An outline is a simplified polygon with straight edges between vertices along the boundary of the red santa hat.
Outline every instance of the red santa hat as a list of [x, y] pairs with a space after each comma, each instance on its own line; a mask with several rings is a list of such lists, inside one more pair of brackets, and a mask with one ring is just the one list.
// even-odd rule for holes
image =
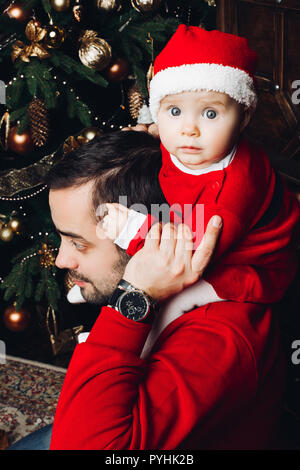
[[157, 57], [154, 63], [154, 74], [150, 84], [150, 94], [149, 105], [152, 118], [156, 123], [160, 102], [165, 96], [188, 91], [211, 90], [225, 93], [246, 107], [255, 109], [257, 99], [254, 76], [257, 60], [257, 54], [249, 48], [248, 42], [245, 38], [215, 30], [210, 31], [194, 26], [188, 26], [181, 24], [162, 51]]

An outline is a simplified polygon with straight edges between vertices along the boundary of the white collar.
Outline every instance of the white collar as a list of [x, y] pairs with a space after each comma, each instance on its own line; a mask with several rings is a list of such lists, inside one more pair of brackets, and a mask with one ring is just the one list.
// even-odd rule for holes
[[171, 159], [175, 166], [180, 170], [185, 173], [195, 175], [200, 175], [208, 173], [213, 171], [217, 171], [222, 170], [228, 166], [232, 161], [233, 160], [236, 153], [237, 145], [235, 145], [229, 154], [220, 161], [209, 166], [203, 169], [199, 169], [193, 170], [188, 168], [181, 163], [174, 155], [170, 154]]

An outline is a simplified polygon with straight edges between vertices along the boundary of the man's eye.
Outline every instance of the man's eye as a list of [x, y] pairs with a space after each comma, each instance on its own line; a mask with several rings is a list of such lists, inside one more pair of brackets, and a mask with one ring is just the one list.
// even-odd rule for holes
[[179, 116], [181, 114], [181, 110], [177, 107], [172, 107], [171, 109], [170, 107], [170, 112], [172, 116]]
[[205, 110], [203, 114], [205, 118], [212, 119], [213, 119], [217, 116], [217, 112], [215, 110], [211, 109], [206, 109], [208, 110]]
[[84, 250], [85, 247], [82, 245], [78, 243], [73, 241], [74, 240], [70, 240], [70, 242], [76, 249], [80, 251]]

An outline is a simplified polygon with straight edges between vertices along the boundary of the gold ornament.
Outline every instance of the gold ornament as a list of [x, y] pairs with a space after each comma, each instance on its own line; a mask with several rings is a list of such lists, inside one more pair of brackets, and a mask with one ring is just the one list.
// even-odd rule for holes
[[51, 24], [47, 27], [44, 42], [48, 48], [53, 49], [59, 48], [61, 46], [65, 39], [66, 35], [65, 31], [63, 28], [56, 25]]
[[150, 91], [150, 83], [154, 75], [154, 68], [153, 63], [151, 63], [147, 72], [146, 79], [147, 77], [147, 83], [148, 91]]
[[68, 154], [74, 150], [78, 148], [83, 144], [87, 142], [86, 141], [83, 136], [78, 135], [80, 136], [74, 137], [75, 136], [70, 136], [64, 141], [63, 146], [63, 153], [64, 155]]
[[25, 30], [25, 34], [28, 39], [31, 43], [30, 45], [26, 45], [21, 41], [16, 41], [12, 47], [13, 51], [11, 55], [12, 60], [14, 63], [17, 58], [25, 62], [30, 62], [30, 57], [37, 57], [40, 59], [45, 59], [51, 56], [50, 54], [40, 42], [45, 38], [47, 31], [43, 28], [39, 26], [38, 22], [32, 20], [28, 22]]
[[72, 288], [75, 284], [71, 277], [69, 271], [65, 277], [64, 282], [64, 284], [67, 292], [68, 291], [72, 289]]
[[133, 119], [137, 119], [139, 115], [139, 112], [143, 104], [143, 97], [136, 83], [129, 89], [128, 94], [128, 101], [130, 114]]
[[14, 231], [7, 225], [3, 225], [0, 230], [0, 239], [4, 242], [9, 242], [13, 239], [14, 235]]
[[120, 11], [121, 7], [121, 1], [119, 0], [96, 0], [96, 7], [100, 10], [108, 12], [116, 11]]
[[49, 335], [50, 342], [52, 350], [54, 356], [64, 353], [72, 351], [75, 347], [77, 343], [77, 336], [85, 329], [82, 325], [71, 328], [58, 333], [57, 322], [55, 312], [51, 304], [48, 308], [46, 316], [46, 323]]
[[16, 216], [16, 211], [12, 211], [11, 216], [10, 214], [10, 219], [7, 225], [12, 231], [18, 235], [20, 234], [23, 229], [23, 225], [22, 221], [18, 218]]
[[79, 49], [79, 57], [82, 63], [88, 67], [97, 71], [105, 69], [109, 65], [112, 56], [111, 47], [104, 39], [98, 37], [97, 32], [90, 30], [86, 30], [80, 40], [81, 41], [81, 45]]
[[146, 75], [148, 92], [150, 92], [150, 83], [154, 75], [154, 64], [153, 66], [154, 60], [154, 41], [150, 33], [148, 33], [148, 36], [147, 43], [150, 43], [151, 47], [151, 53], [152, 59]]
[[23, 331], [27, 328], [29, 324], [31, 319], [31, 315], [27, 310], [23, 308], [17, 311], [16, 308], [16, 302], [14, 302], [12, 306], [7, 307], [4, 312], [3, 318], [3, 322], [7, 329], [14, 332], [19, 332]]
[[212, 7], [210, 6], [215, 7], [216, 7], [216, 5], [215, 0], [204, 0], [208, 5], [208, 6]]
[[152, 12], [159, 8], [161, 4], [161, 0], [131, 0], [131, 3], [133, 7], [134, 8], [139, 12], [147, 13], [148, 12]]
[[73, 11], [73, 15], [76, 20], [76, 21], [80, 22], [82, 18], [84, 10], [82, 4], [81, 5], [80, 0], [76, 0], [72, 10]]
[[80, 135], [74, 136], [70, 136], [64, 141], [63, 146], [63, 154], [66, 155], [80, 147], [82, 145], [88, 142], [97, 136], [103, 135], [103, 131], [99, 128], [95, 127], [88, 127], [90, 128], [85, 128], [81, 131]]
[[34, 145], [38, 147], [41, 147], [46, 144], [48, 138], [49, 132], [49, 123], [48, 112], [44, 102], [38, 98], [34, 98], [29, 105], [28, 110], [28, 114], [30, 121], [30, 126], [32, 138]]
[[88, 127], [90, 128], [86, 128], [81, 132], [81, 136], [85, 141], [85, 143], [90, 141], [95, 138], [95, 137], [100, 136], [103, 134], [103, 131], [100, 129], [96, 127]]
[[63, 12], [67, 10], [70, 6], [70, 0], [51, 0], [51, 5], [52, 9], [58, 12]]
[[[10, 116], [8, 111], [6, 111], [2, 117], [0, 121], [0, 144], [5, 151], [9, 150], [8, 149], [8, 137], [10, 126]], [[4, 128], [4, 143], [2, 140], [1, 136], [2, 132], [1, 129], [4, 122], [5, 127]]]
[[45, 268], [48, 269], [55, 265], [55, 261], [56, 257], [54, 253], [52, 253], [56, 250], [54, 249], [49, 245], [46, 243], [42, 243], [42, 247], [39, 251], [38, 249], [38, 253], [40, 256], [40, 266]]

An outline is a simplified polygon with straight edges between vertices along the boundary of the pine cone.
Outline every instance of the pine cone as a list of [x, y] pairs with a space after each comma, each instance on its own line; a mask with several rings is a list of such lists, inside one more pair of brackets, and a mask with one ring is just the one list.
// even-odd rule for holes
[[31, 102], [28, 108], [28, 113], [30, 121], [31, 132], [34, 145], [38, 147], [42, 147], [47, 141], [49, 134], [49, 125], [48, 112], [46, 107], [43, 101], [35, 97]]
[[137, 119], [139, 115], [139, 112], [143, 104], [143, 97], [136, 83], [129, 89], [128, 94], [128, 100], [130, 115], [131, 115], [133, 119]]

